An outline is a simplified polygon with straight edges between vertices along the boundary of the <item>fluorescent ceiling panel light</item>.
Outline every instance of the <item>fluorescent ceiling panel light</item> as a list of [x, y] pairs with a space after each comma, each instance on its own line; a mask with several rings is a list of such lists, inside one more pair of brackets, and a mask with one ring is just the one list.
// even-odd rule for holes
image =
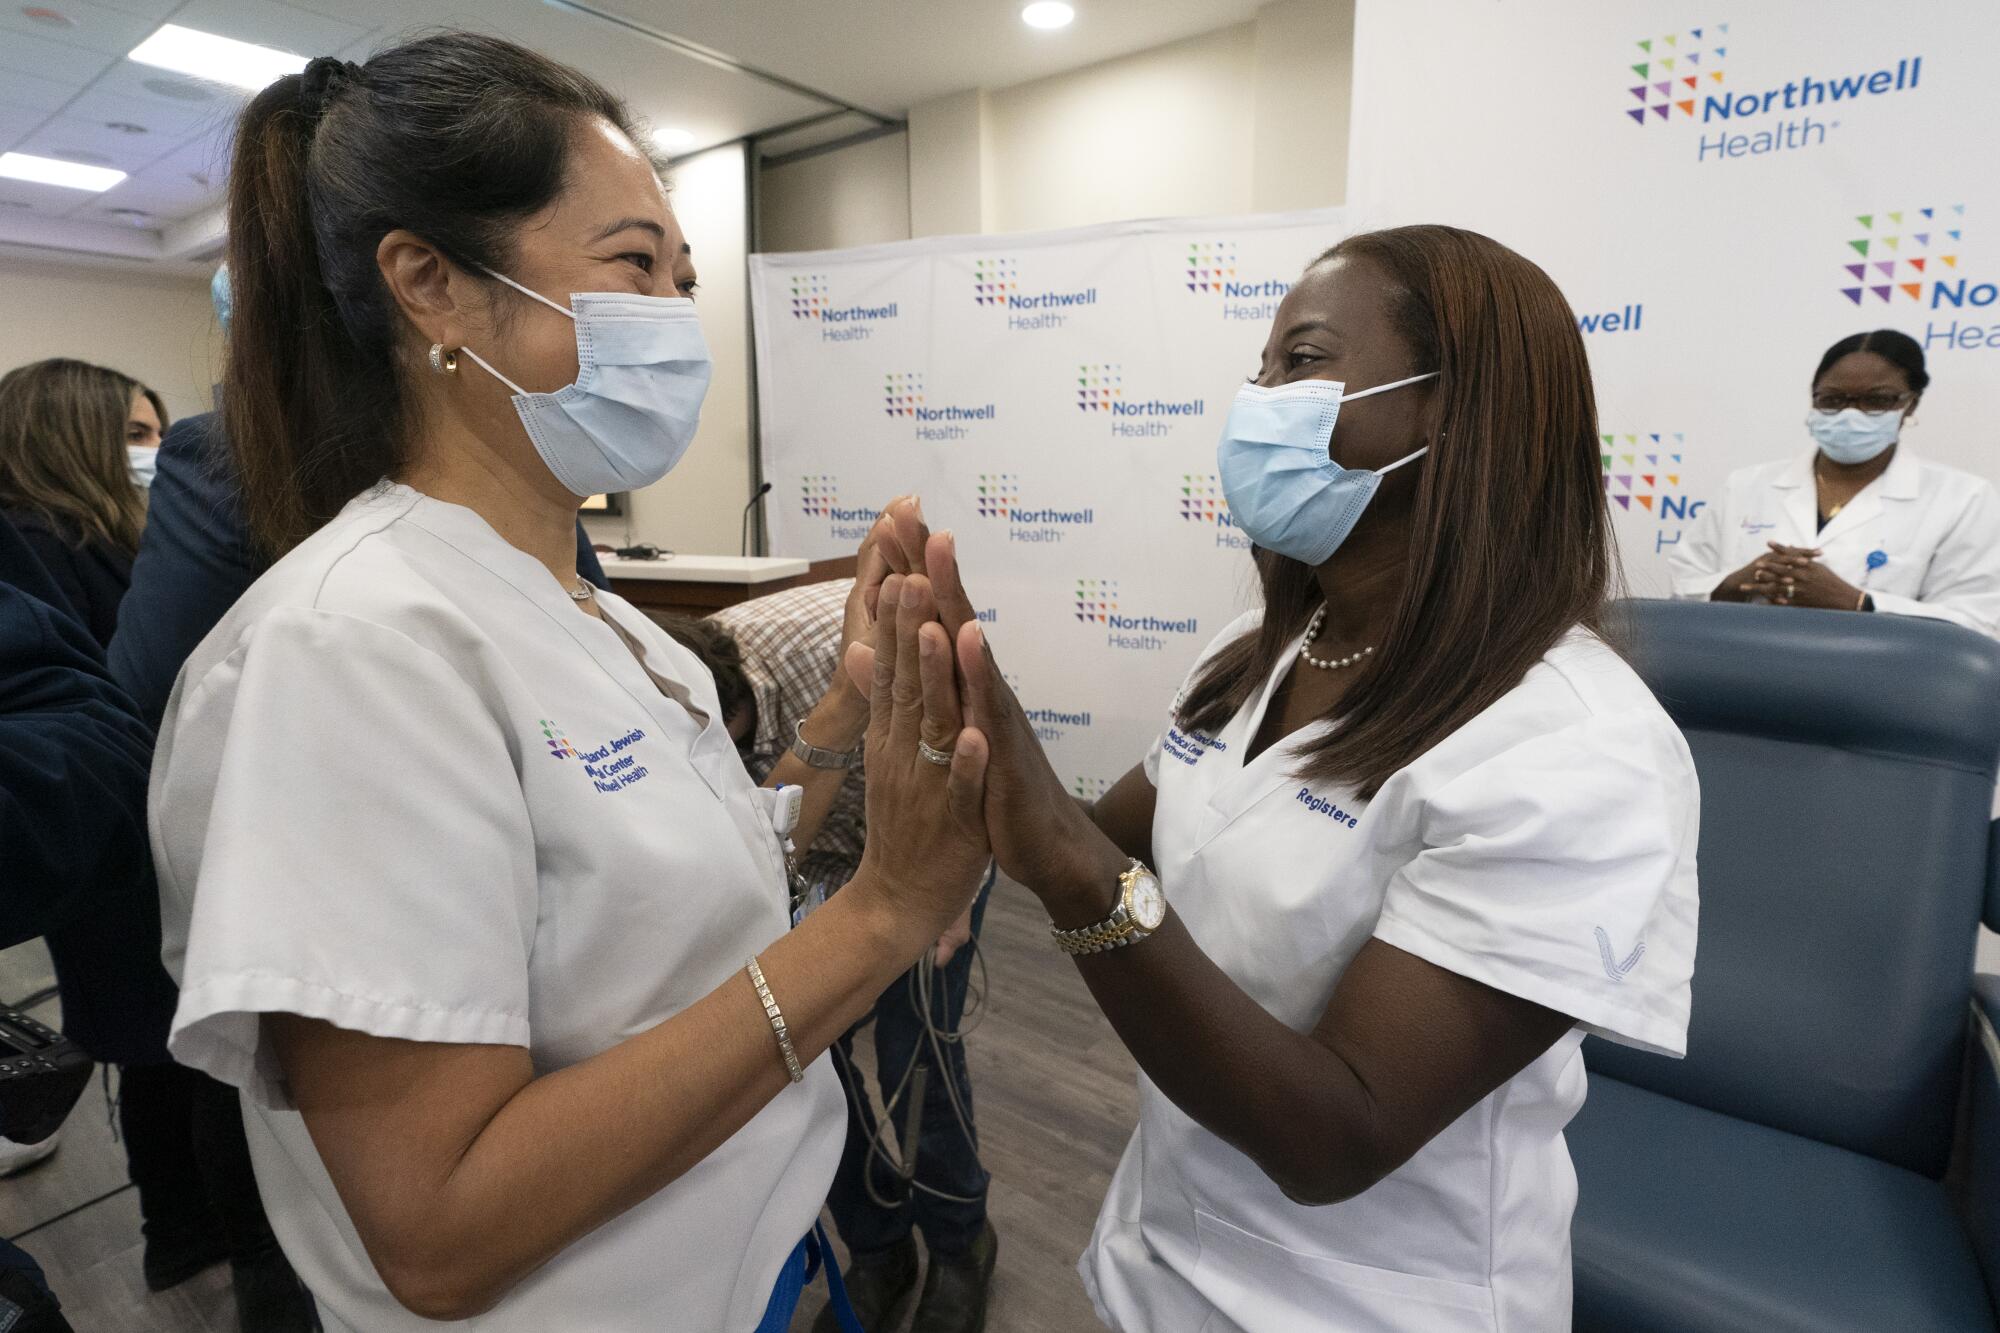
[[282, 76], [301, 72], [309, 61], [303, 56], [167, 23], [127, 54], [130, 60], [205, 80], [233, 86], [256, 92]]
[[0, 177], [4, 177], [97, 193], [110, 188], [126, 178], [127, 172], [111, 168], [94, 166], [15, 152], [0, 153]]
[[1075, 12], [1071, 5], [1054, 0], [1037, 0], [1021, 10], [1021, 19], [1030, 27], [1046, 30], [1060, 29], [1067, 26], [1074, 20]]

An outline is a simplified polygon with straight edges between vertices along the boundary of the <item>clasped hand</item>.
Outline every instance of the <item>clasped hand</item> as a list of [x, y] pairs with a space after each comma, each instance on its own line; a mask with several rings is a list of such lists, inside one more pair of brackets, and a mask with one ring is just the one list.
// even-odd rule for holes
[[1769, 548], [1730, 578], [1740, 601], [1761, 595], [1774, 605], [1846, 610], [1856, 609], [1861, 597], [1860, 590], [1843, 580], [1819, 561], [1821, 550], [1769, 542]]
[[[915, 499], [893, 501], [879, 521], [872, 540], [882, 559], [873, 563], [881, 582], [870, 587], [865, 574], [861, 594], [877, 616], [874, 643], [856, 642], [849, 649], [845, 666], [857, 687], [871, 689], [876, 699], [923, 699], [921, 736], [911, 729], [883, 738], [922, 765], [918, 739], [940, 750], [954, 750], [954, 781], [969, 743], [978, 755], [978, 821], [987, 844], [1004, 872], [1049, 902], [1101, 893], [1107, 913], [1116, 880], [1101, 873], [1109, 845], [1080, 804], [1063, 788], [1023, 711], [999, 669], [962, 583], [952, 534], [928, 532]], [[870, 849], [878, 842], [874, 803], [875, 727], [870, 726]], [[968, 763], [966, 790], [970, 799], [972, 765]]]

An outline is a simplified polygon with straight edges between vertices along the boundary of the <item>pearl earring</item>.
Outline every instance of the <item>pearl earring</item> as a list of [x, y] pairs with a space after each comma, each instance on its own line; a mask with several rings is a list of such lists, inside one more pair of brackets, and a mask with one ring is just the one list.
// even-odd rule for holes
[[441, 343], [433, 343], [429, 349], [428, 358], [431, 369], [437, 373], [454, 373], [457, 368], [456, 350], [447, 351]]

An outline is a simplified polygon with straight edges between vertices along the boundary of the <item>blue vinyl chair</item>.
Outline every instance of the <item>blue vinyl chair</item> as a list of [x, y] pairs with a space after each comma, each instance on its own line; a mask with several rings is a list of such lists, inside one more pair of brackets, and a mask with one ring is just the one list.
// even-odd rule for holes
[[1923, 1333], [1995, 1329], [2000, 1254], [2000, 977], [1973, 977], [1976, 925], [2000, 922], [1999, 839], [1990, 820], [2000, 748], [2000, 644], [1952, 625], [1911, 618], [1764, 607], [1647, 601], [1621, 604], [1631, 658], [1686, 735], [1701, 780], [1700, 925], [1688, 1059], [1679, 1062], [1590, 1039], [1588, 1100], [1567, 1133], [1580, 1187], [1574, 1225], [1575, 1333]]

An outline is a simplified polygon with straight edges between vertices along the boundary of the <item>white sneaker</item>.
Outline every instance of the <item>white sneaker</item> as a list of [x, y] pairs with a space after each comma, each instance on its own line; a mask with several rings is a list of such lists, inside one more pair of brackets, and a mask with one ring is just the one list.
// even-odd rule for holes
[[0, 1179], [21, 1173], [46, 1160], [54, 1154], [59, 1144], [60, 1136], [60, 1131], [35, 1144], [20, 1144], [0, 1136]]

